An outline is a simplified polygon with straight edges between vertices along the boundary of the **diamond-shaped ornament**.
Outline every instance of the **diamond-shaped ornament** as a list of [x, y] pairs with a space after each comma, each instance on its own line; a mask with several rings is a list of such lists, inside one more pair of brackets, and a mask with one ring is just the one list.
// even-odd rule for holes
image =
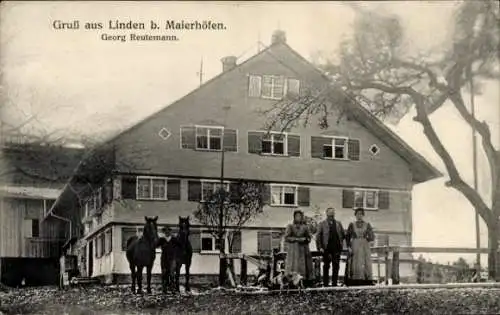
[[162, 128], [159, 132], [160, 133], [158, 133], [160, 137], [164, 140], [166, 140], [171, 136], [171, 132], [167, 129], [166, 128]]
[[374, 144], [369, 148], [369, 151], [374, 155], [376, 155], [380, 150], [378, 146]]

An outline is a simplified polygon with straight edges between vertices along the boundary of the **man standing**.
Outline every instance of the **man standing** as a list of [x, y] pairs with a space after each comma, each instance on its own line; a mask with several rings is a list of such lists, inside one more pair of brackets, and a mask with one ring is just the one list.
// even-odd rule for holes
[[332, 286], [337, 286], [337, 285], [341, 252], [343, 248], [343, 242], [345, 239], [345, 233], [341, 223], [335, 219], [335, 209], [330, 207], [331, 208], [326, 209], [326, 220], [320, 222], [317, 234], [316, 235], [316, 242], [317, 248], [323, 255], [323, 284], [325, 287], [329, 285], [329, 274], [330, 264], [332, 264]]

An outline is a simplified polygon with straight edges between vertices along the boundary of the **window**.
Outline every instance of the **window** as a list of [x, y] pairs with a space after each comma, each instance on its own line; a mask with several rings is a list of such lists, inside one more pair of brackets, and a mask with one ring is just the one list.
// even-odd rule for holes
[[220, 250], [218, 243], [216, 239], [212, 234], [208, 233], [201, 233], [201, 252], [216, 252]]
[[351, 139], [344, 137], [318, 136], [312, 136], [311, 139], [311, 157], [314, 158], [330, 159], [360, 161], [360, 141], [356, 139]]
[[282, 76], [264, 75], [262, 81], [262, 88], [261, 92], [263, 98], [276, 99], [282, 99], [284, 95], [285, 83], [285, 78]]
[[163, 200], [167, 200], [167, 178], [142, 177], [137, 177], [137, 199], [142, 199]]
[[[203, 181], [201, 182], [202, 196], [201, 201], [205, 201], [209, 198], [210, 194], [214, 193], [221, 187], [220, 185], [220, 181]], [[225, 191], [229, 193], [230, 182], [225, 182], [223, 183]]]
[[286, 134], [274, 133], [265, 134], [262, 140], [262, 153], [264, 154], [268, 154], [285, 155], [286, 149]]
[[248, 94], [251, 97], [260, 97], [270, 99], [282, 99], [285, 95], [285, 94], [289, 95], [296, 96], [300, 95], [300, 80], [291, 78], [285, 78], [284, 76], [276, 75], [266, 75], [262, 76], [258, 75], [249, 75], [249, 79]]
[[141, 228], [137, 227], [123, 227], [122, 230], [122, 250], [125, 251], [126, 251], [127, 248], [126, 244], [128, 239], [134, 236], [136, 236], [140, 237], [142, 234], [142, 226]]
[[223, 127], [204, 127], [196, 126], [196, 149], [206, 150], [210, 150], [221, 151], [222, 147]]
[[31, 230], [32, 231], [31, 234], [32, 237], [39, 237], [40, 235], [40, 231], [39, 220], [37, 219], [32, 219], [31, 222], [32, 223]]
[[292, 185], [271, 185], [271, 205], [276, 206], [297, 206], [297, 196], [298, 186]]
[[112, 229], [108, 229], [105, 233], [105, 254], [108, 254], [112, 252]]
[[258, 231], [257, 234], [257, 250], [259, 254], [268, 255], [275, 251], [281, 251], [281, 244], [283, 233], [278, 231]]
[[324, 153], [324, 157], [326, 158], [341, 159], [347, 159], [348, 155], [348, 153], [347, 138], [343, 138], [335, 137], [334, 139], [333, 137], [331, 143], [325, 144], [323, 147]]
[[378, 191], [374, 190], [355, 190], [354, 193], [354, 208], [363, 207], [361, 208], [370, 209], [377, 209], [378, 207]]

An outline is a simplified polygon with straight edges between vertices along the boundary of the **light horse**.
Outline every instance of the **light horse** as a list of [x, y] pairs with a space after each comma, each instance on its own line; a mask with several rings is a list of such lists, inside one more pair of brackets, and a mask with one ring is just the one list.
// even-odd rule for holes
[[138, 289], [137, 293], [142, 294], [142, 276], [143, 268], [146, 268], [147, 276], [147, 293], [151, 293], [151, 275], [154, 262], [156, 255], [156, 249], [159, 237], [158, 238], [157, 221], [158, 217], [150, 218], [145, 216], [145, 224], [143, 230], [143, 234], [141, 237], [133, 236], [128, 239], [126, 246], [127, 247], [126, 256], [130, 266], [132, 281], [132, 292], [135, 293], [135, 284], [137, 280]]
[[189, 240], [190, 228], [189, 216], [185, 217], [179, 217], [179, 230], [178, 234], [176, 238], [175, 247], [175, 288], [178, 293], [180, 291], [179, 286], [180, 270], [182, 265], [186, 266], [185, 267], [185, 288], [186, 292], [190, 291], [189, 281], [190, 275], [190, 268], [192, 260], [192, 256], [193, 252], [191, 244]]

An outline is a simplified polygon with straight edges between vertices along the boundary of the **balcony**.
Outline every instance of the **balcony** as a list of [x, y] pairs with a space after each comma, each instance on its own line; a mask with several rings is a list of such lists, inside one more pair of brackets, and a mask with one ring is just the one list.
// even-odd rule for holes
[[64, 239], [44, 238], [40, 238], [26, 237], [25, 240], [25, 244], [24, 251], [22, 256], [32, 258], [48, 258], [59, 257], [61, 252], [61, 248], [64, 242]]

